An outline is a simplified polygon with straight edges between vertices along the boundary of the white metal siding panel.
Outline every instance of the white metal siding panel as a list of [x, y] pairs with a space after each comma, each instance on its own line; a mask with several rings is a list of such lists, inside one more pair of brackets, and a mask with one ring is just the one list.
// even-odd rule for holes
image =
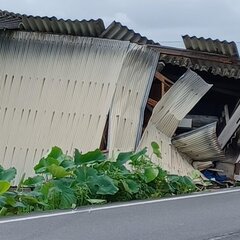
[[[192, 173], [194, 169], [188, 160], [190, 160], [188, 157], [183, 154], [180, 154], [177, 150], [171, 143], [171, 138], [167, 136], [157, 129], [156, 126], [149, 122], [149, 123], [143, 134], [142, 139], [138, 148], [139, 149], [146, 147], [148, 148], [148, 154], [150, 155], [153, 162], [159, 165], [170, 173], [185, 176], [191, 176]], [[151, 144], [153, 141], [157, 142], [159, 144], [161, 152], [162, 158], [160, 159], [155, 156], [152, 151]]]
[[0, 132], [1, 136], [0, 143], [0, 163], [6, 167], [15, 166], [19, 171], [18, 179], [23, 172], [31, 174], [34, 165], [49, 148], [55, 145], [62, 147], [64, 151], [72, 152], [73, 148], [78, 148], [85, 151], [99, 147], [103, 131], [119, 75], [129, 44], [128, 42], [121, 42], [117, 41], [45, 34], [35, 33], [17, 32], [11, 35], [2, 33], [0, 37]]
[[131, 151], [135, 150], [136, 145], [139, 140], [142, 130], [142, 126], [144, 111], [151, 86], [159, 57], [158, 53], [144, 46], [140, 46], [133, 44], [131, 44], [128, 51], [127, 56], [120, 73], [110, 113], [109, 124], [109, 140], [108, 145], [110, 153], [113, 151]]
[[194, 72], [189, 69], [168, 91], [154, 108], [153, 113], [151, 120], [157, 127], [160, 131], [170, 137], [172, 137], [178, 126], [180, 122], [186, 115], [196, 104], [211, 87], [212, 85], [207, 84], [201, 77]]

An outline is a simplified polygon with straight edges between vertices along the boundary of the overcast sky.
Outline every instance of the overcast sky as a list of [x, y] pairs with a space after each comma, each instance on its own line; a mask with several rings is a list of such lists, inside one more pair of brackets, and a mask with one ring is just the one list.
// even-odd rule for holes
[[181, 36], [186, 34], [206, 37], [217, 38], [221, 40], [236, 41], [240, 41], [240, 0], [117, 0], [27, 0], [0, 0], [1, 9], [25, 14], [45, 16], [55, 16], [59, 18], [70, 19], [92, 19], [103, 18], [106, 27], [114, 20], [119, 21], [123, 24], [155, 41], [163, 42], [168, 41], [181, 41]]

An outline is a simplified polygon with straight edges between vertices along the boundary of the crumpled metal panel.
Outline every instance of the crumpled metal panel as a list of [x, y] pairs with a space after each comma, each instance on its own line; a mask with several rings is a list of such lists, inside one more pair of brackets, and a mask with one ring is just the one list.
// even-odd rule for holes
[[205, 94], [213, 85], [208, 84], [197, 74], [189, 69], [188, 69], [185, 74], [181, 77], [179, 79], [168, 91], [162, 98], [153, 110], [153, 114], [151, 120], [157, 127], [160, 131], [169, 137], [172, 137], [178, 126], [180, 122], [186, 115], [196, 104]]
[[[148, 147], [148, 151], [154, 162], [159, 164], [163, 168], [173, 174], [184, 175], [191, 176], [193, 169], [192, 165], [189, 162], [190, 158], [183, 154], [179, 153], [175, 147], [171, 143], [171, 139], [179, 123], [210, 88], [212, 86], [205, 82], [200, 76], [190, 70], [188, 70], [168, 91], [157, 104], [154, 109], [151, 117], [140, 142], [138, 149], [145, 147]], [[153, 141], [157, 142], [160, 146], [162, 158], [160, 159], [152, 154], [151, 143]]]
[[138, 33], [136, 33], [132, 30], [128, 29], [128, 27], [124, 26], [120, 23], [115, 21], [113, 21], [100, 36], [100, 37], [104, 38], [120, 40], [125, 41], [129, 41], [133, 43], [142, 44], [155, 44], [159, 45], [159, 43], [156, 43], [152, 40], [147, 39], [147, 38], [142, 36]]
[[0, 32], [0, 59], [1, 63], [0, 74], [0, 164], [6, 167], [15, 166], [18, 171], [17, 182], [25, 171], [28, 177], [33, 173], [33, 167], [40, 158], [53, 146], [57, 145], [67, 152], [72, 154], [74, 147], [84, 151], [92, 150], [100, 146], [102, 135], [121, 69], [129, 47], [129, 42], [117, 41], [102, 39], [24, 32]]
[[214, 40], [210, 38], [206, 39], [202, 37], [198, 38], [195, 36], [190, 37], [189, 35], [184, 35], [186, 36], [182, 36], [186, 49], [193, 50], [197, 50], [197, 51], [213, 53], [227, 56], [237, 58], [239, 58], [239, 55], [236, 43], [232, 41], [232, 42], [223, 41], [217, 40], [219, 39]]
[[144, 112], [149, 93], [159, 58], [159, 53], [144, 46], [140, 46], [133, 43], [129, 48], [129, 49], [121, 71], [119, 77], [109, 117], [109, 133], [108, 142], [109, 140], [108, 148], [110, 152], [117, 151], [134, 151], [141, 135]]
[[88, 21], [86, 20], [73, 20], [75, 21], [69, 20], [58, 19], [55, 17], [47, 17], [31, 16], [12, 13], [5, 11], [0, 11], [0, 29], [18, 29], [26, 31], [37, 32], [42, 32], [58, 34], [73, 35], [77, 36], [98, 37], [106, 29], [102, 19], [94, 20], [92, 19]]
[[216, 122], [213, 123], [205, 126], [204, 126], [192, 131], [178, 135], [172, 141], [173, 145], [181, 152], [185, 154], [194, 160], [203, 161], [225, 160], [225, 156], [224, 151], [222, 151], [217, 139], [216, 130]]

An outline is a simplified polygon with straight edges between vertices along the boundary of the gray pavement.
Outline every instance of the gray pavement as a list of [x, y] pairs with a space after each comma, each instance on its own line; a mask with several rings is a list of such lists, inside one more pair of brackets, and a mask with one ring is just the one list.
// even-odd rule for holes
[[159, 201], [143, 202], [129, 203], [110, 205], [105, 205], [101, 207], [80, 209], [73, 212], [58, 212], [53, 215], [32, 215], [21, 218], [0, 219], [0, 240], [80, 240], [78, 239], [87, 240], [158, 240], [240, 240], [240, 189], [236, 189], [217, 194], [212, 194], [196, 195], [188, 197]]

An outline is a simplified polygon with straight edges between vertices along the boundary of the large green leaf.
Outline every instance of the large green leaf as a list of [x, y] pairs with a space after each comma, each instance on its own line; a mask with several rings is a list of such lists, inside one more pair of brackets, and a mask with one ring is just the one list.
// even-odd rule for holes
[[49, 166], [48, 165], [47, 169], [49, 173], [51, 173], [54, 178], [62, 178], [71, 174], [65, 170], [64, 167], [56, 165], [57, 164], [53, 164]]
[[121, 166], [126, 163], [126, 162], [130, 160], [130, 158], [133, 154], [133, 152], [126, 152], [122, 153], [119, 153], [117, 159], [116, 158], [116, 163]]
[[53, 181], [49, 181], [47, 182], [43, 182], [45, 183], [41, 186], [40, 191], [43, 195], [44, 200], [45, 199], [48, 199], [48, 197], [50, 190], [51, 189], [55, 186], [54, 185]]
[[61, 165], [64, 169], [68, 170], [71, 170], [75, 168], [75, 165], [72, 159], [66, 159], [66, 158], [61, 162], [60, 167]]
[[24, 204], [18, 201], [17, 202], [18, 193], [14, 192], [6, 192], [4, 195], [5, 199], [6, 198], [5, 202], [6, 200], [6, 206], [10, 206], [14, 208], [22, 208], [27, 207]]
[[136, 193], [139, 191], [139, 184], [135, 181], [130, 179], [126, 179], [121, 181], [124, 187], [125, 191], [131, 194]]
[[56, 146], [54, 148], [53, 146], [51, 150], [48, 154], [47, 157], [50, 157], [56, 159], [60, 158], [63, 154], [62, 150], [58, 147]]
[[52, 180], [44, 184], [41, 189], [41, 192], [43, 195], [44, 202], [48, 204], [51, 208], [58, 208], [62, 209], [69, 208], [76, 205], [77, 200], [74, 191], [71, 187], [72, 182], [65, 179], [60, 179], [56, 180]]
[[43, 176], [38, 176], [40, 175], [34, 177], [30, 177], [23, 182], [24, 187], [25, 186], [32, 187], [43, 185], [42, 184], [45, 180]]
[[39, 204], [37, 205], [47, 206], [47, 204], [41, 201], [39, 201], [39, 198], [42, 194], [41, 193], [36, 191], [31, 191], [33, 192], [25, 192], [20, 194], [21, 198], [21, 200], [24, 204], [32, 206]]
[[36, 166], [34, 167], [35, 173], [48, 173], [48, 167], [52, 165], [53, 164], [58, 165], [60, 164], [58, 160], [52, 157], [48, 157], [46, 158], [42, 158]]
[[155, 142], [152, 142], [151, 144], [153, 152], [158, 158], [161, 158], [161, 154], [159, 145]]
[[98, 174], [97, 170], [91, 167], [82, 166], [84, 167], [80, 167], [75, 170], [74, 173], [76, 176], [76, 180], [80, 183], [87, 183], [89, 181], [90, 177], [95, 178], [97, 177], [97, 172]]
[[148, 183], [152, 181], [157, 177], [159, 172], [158, 168], [154, 167], [148, 167], [144, 169], [144, 179], [146, 183]]
[[6, 197], [4, 196], [0, 196], [0, 208], [4, 207], [6, 203]]
[[137, 161], [139, 157], [144, 156], [147, 152], [147, 148], [145, 148], [136, 153], [131, 156], [130, 159], [133, 161]]
[[16, 174], [17, 171], [15, 171], [17, 170], [13, 167], [5, 170], [0, 164], [0, 180], [9, 181], [9, 182], [13, 180], [15, 178]]
[[55, 148], [54, 146], [45, 158], [44, 156], [34, 168], [36, 174], [37, 173], [48, 173], [48, 167], [52, 165], [52, 164], [59, 165], [65, 160], [69, 160], [70, 157], [64, 154], [60, 148], [55, 146]]
[[96, 163], [101, 162], [105, 160], [106, 160], [106, 156], [98, 149], [97, 149], [94, 151], [90, 151], [84, 154], [80, 153], [77, 149], [75, 149], [74, 156], [74, 161], [76, 165], [79, 165], [87, 163]]
[[4, 181], [0, 180], [0, 195], [1, 195], [6, 192], [7, 192], [11, 185], [8, 181]]
[[98, 186], [98, 189], [96, 193], [102, 195], [113, 195], [119, 190], [115, 184], [114, 183], [113, 179], [110, 178], [110, 177], [102, 175], [103, 176], [99, 176], [94, 179], [91, 179], [95, 182], [93, 183]]
[[75, 195], [74, 190], [71, 186], [70, 182], [67, 182], [63, 180], [57, 180], [55, 181], [54, 182], [55, 186], [57, 187], [60, 193], [60, 203], [59, 207], [62, 209], [71, 208], [76, 205], [77, 199]]

